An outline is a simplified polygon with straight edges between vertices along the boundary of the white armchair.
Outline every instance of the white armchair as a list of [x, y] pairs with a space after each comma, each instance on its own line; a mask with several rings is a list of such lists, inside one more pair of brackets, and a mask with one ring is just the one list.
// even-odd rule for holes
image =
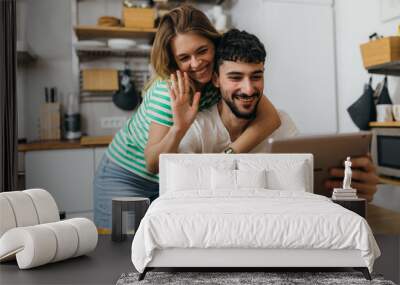
[[91, 220], [84, 218], [77, 218], [61, 221], [59, 218], [58, 208], [53, 198], [46, 190], [40, 189], [29, 189], [31, 190], [7, 192], [0, 193], [0, 262], [10, 260], [16, 258], [18, 265], [20, 269], [26, 269], [82, 255], [94, 250], [97, 244], [98, 237], [97, 230], [94, 224]]

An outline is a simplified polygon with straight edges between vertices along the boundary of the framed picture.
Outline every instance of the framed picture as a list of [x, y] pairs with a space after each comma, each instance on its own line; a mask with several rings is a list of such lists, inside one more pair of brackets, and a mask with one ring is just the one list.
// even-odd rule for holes
[[380, 4], [380, 17], [382, 22], [386, 22], [396, 18], [400, 17], [400, 0], [379, 0]]

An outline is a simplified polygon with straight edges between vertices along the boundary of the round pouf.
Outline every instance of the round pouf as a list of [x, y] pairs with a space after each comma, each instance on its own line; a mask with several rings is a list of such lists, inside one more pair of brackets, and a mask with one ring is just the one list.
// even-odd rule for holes
[[139, 226], [141, 220], [144, 216], [150, 204], [150, 199], [142, 197], [119, 197], [117, 198], [112, 198], [112, 241], [122, 241], [126, 239], [127, 235], [128, 225], [127, 227], [129, 216], [133, 222], [133, 229], [135, 233]]

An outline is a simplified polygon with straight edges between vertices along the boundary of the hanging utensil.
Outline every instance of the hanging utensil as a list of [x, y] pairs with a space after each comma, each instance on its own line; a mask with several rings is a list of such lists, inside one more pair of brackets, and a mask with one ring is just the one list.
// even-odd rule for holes
[[113, 101], [116, 106], [121, 109], [126, 111], [130, 111], [135, 109], [139, 105], [141, 101], [141, 97], [138, 93], [135, 88], [134, 83], [131, 79], [131, 71], [126, 67], [120, 74], [119, 90], [113, 94]]
[[370, 77], [368, 84], [365, 84], [363, 93], [347, 110], [351, 118], [357, 127], [361, 130], [369, 130], [369, 122], [376, 120], [376, 110], [374, 102], [374, 91], [372, 87], [372, 77]]

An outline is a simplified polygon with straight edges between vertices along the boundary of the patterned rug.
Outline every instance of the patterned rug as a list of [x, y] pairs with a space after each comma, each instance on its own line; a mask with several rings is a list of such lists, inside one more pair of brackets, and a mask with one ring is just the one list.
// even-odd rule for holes
[[382, 276], [378, 275], [372, 275], [373, 281], [366, 280], [361, 272], [154, 272], [152, 271], [147, 273], [144, 280], [138, 281], [139, 273], [132, 273], [122, 274], [116, 284], [119, 285], [131, 285], [138, 284], [142, 285], [149, 284], [154, 284], [161, 285], [166, 284], [177, 285], [196, 284], [231, 285], [262, 284], [273, 285], [282, 284], [286, 285], [309, 284], [323, 284], [334, 285], [357, 284], [396, 285], [392, 281], [384, 280]]

